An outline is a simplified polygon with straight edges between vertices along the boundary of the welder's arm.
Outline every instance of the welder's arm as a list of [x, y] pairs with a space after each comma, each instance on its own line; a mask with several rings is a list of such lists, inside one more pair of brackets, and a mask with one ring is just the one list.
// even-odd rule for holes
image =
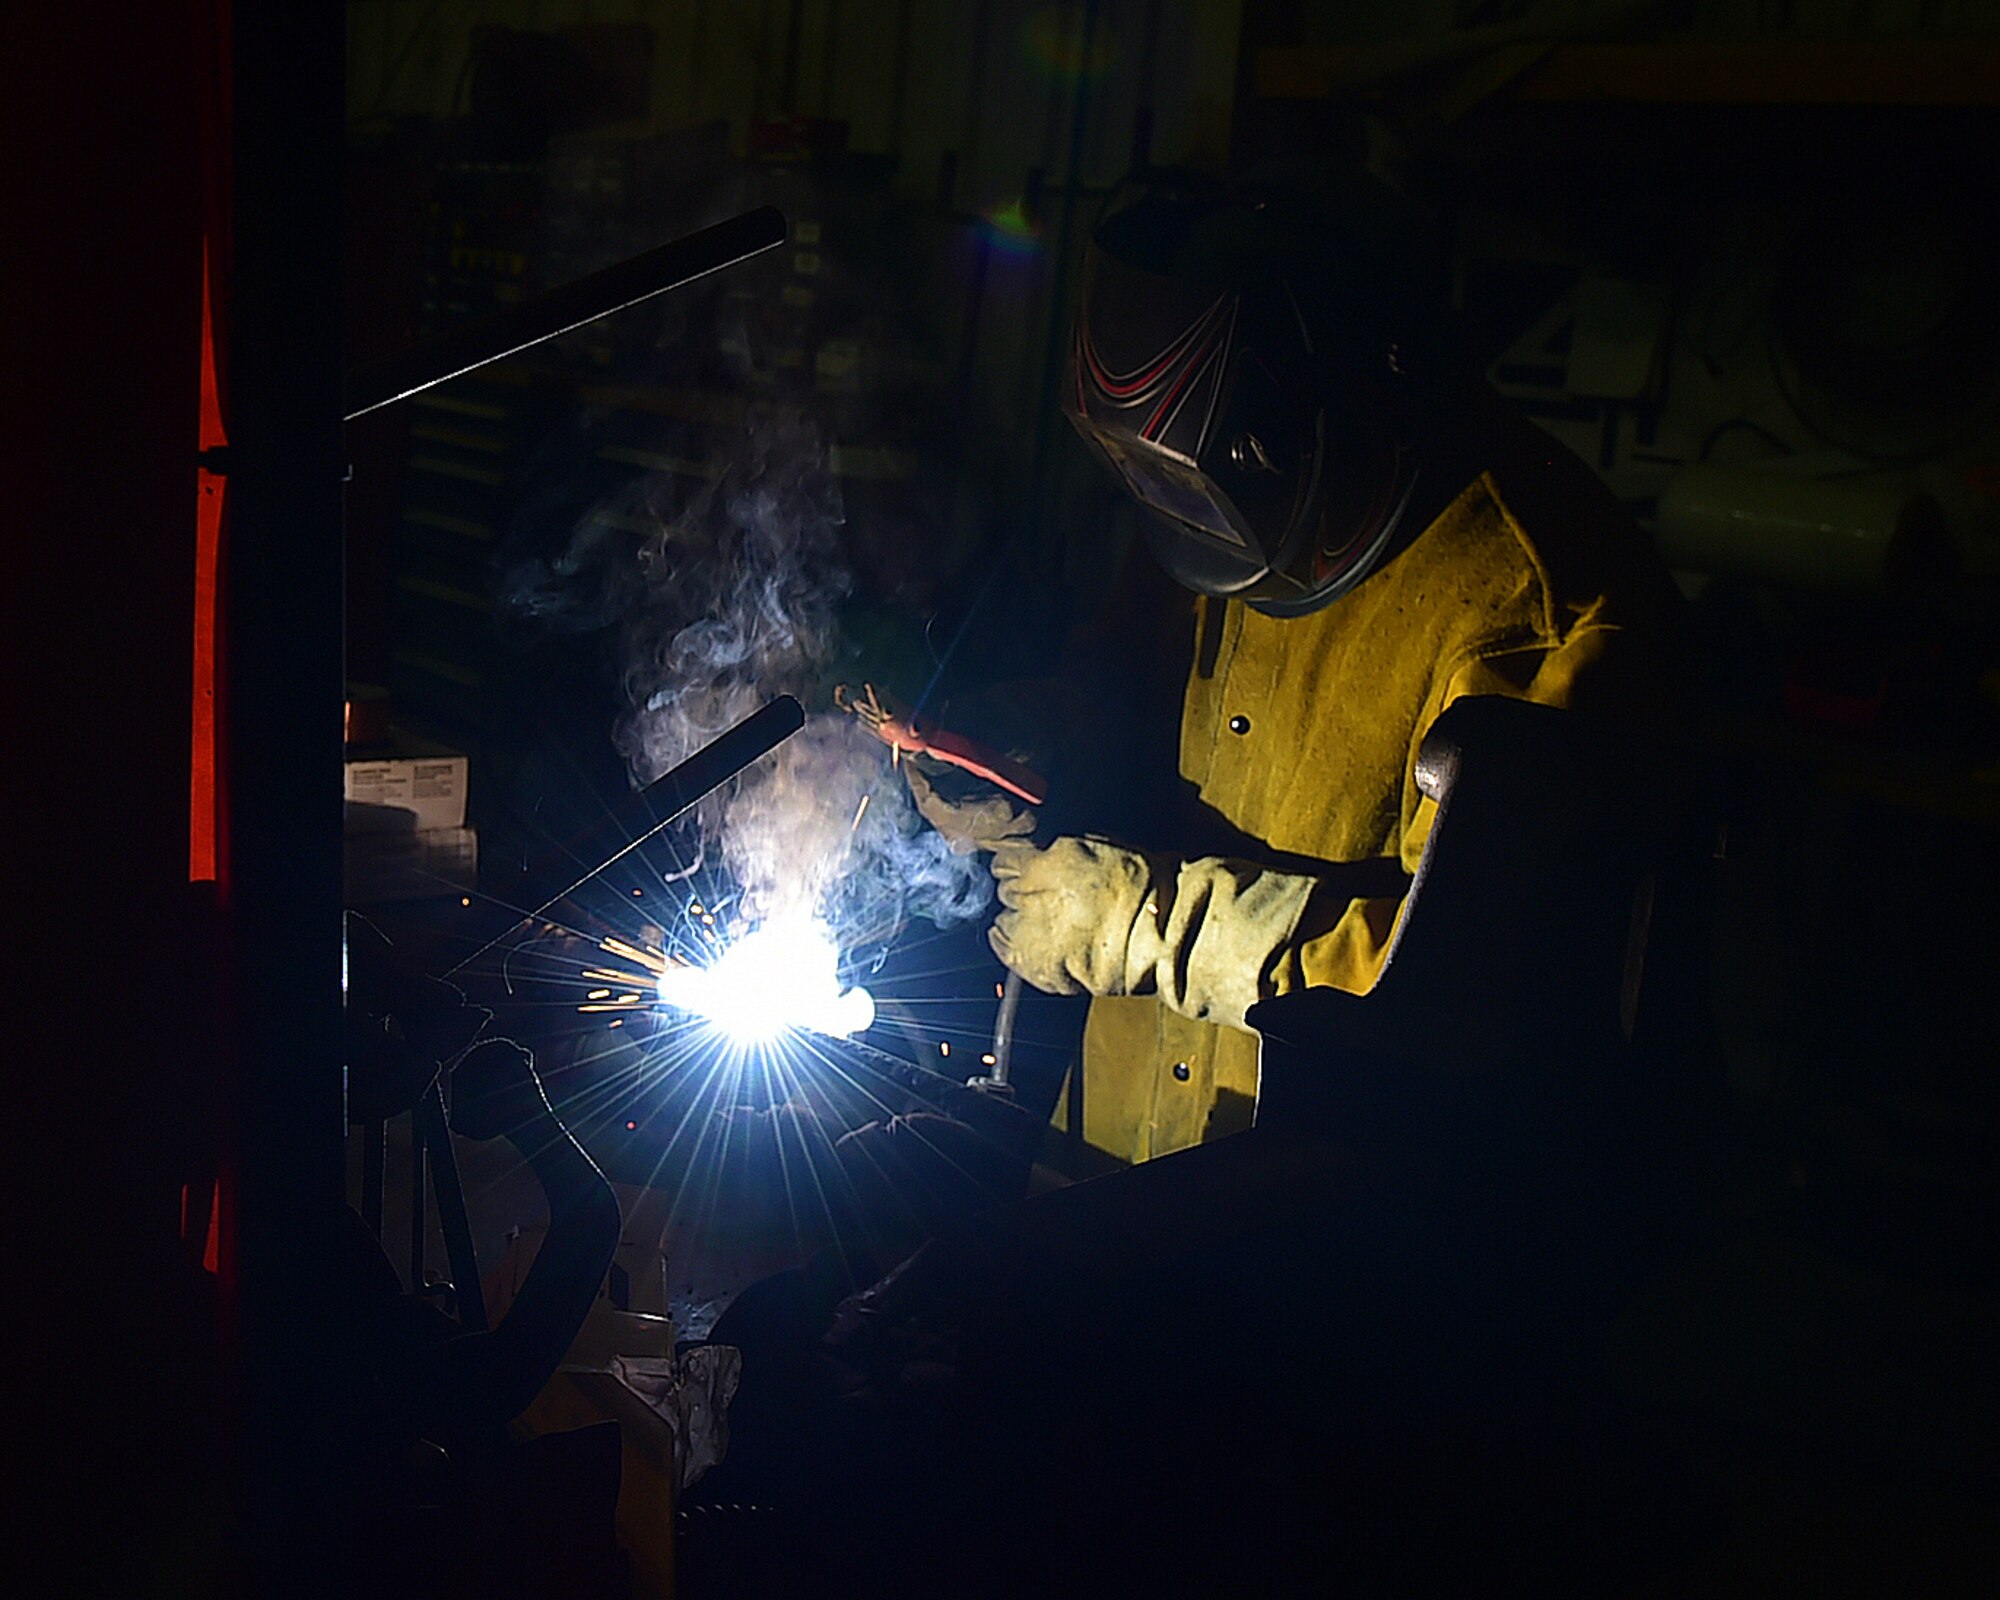
[[[1329, 986], [1364, 994], [1380, 975], [1404, 900], [1357, 888], [1383, 863], [1328, 864], [1323, 871], [1294, 874], [1217, 857], [1161, 862], [1103, 840], [1064, 838], [1042, 851], [1020, 842], [1001, 843], [992, 862], [1003, 909], [989, 937], [1003, 962], [1036, 986], [1053, 993], [1157, 996], [1167, 1008], [1190, 1018], [1242, 1029], [1250, 1005], [1302, 987]], [[1641, 692], [1617, 629], [1584, 622], [1559, 644], [1483, 651], [1440, 674], [1428, 723], [1448, 705], [1468, 695], [1502, 695], [1557, 706], [1611, 707], [1634, 702]], [[1438, 808], [1416, 788], [1413, 744], [1399, 854], [1404, 873], [1415, 873]]]
[[1153, 995], [1181, 1015], [1240, 1028], [1247, 1008], [1272, 994], [1276, 969], [1322, 890], [1318, 880], [1218, 858], [1161, 862], [1101, 839], [1061, 837], [1046, 849], [1008, 843], [995, 852], [993, 866], [1002, 908], [989, 937], [1002, 961], [1040, 989], [1058, 994]]
[[496, 1329], [450, 1341], [437, 1350], [429, 1387], [438, 1420], [450, 1431], [476, 1436], [496, 1430], [526, 1409], [557, 1367], [578, 1332], [612, 1262], [622, 1226], [619, 1205], [609, 1183], [551, 1110], [526, 1051], [509, 1041], [495, 1039], [473, 1050], [454, 1072], [453, 1127], [465, 1137], [505, 1137], [534, 1171], [550, 1207], [550, 1227], [526, 1278]]
[[[1662, 696], [1662, 666], [1654, 652], [1634, 643], [1622, 629], [1585, 617], [1562, 642], [1480, 650], [1440, 672], [1425, 728], [1449, 705], [1467, 696], [1500, 696], [1611, 715], [1645, 714]], [[1384, 967], [1403, 903], [1400, 897], [1321, 895], [1271, 972], [1272, 993], [1283, 994], [1304, 987], [1335, 987], [1357, 994], [1369, 991]], [[1414, 874], [1427, 844], [1438, 806], [1417, 788], [1414, 744], [1405, 783], [1404, 819], [1399, 834], [1399, 856], [1404, 872]]]

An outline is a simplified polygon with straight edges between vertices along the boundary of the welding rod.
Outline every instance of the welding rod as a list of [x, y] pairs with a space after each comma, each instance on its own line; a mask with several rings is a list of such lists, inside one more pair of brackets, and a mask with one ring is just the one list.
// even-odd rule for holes
[[502, 313], [451, 330], [410, 349], [360, 367], [346, 377], [346, 421], [380, 408], [783, 244], [788, 226], [781, 211], [767, 206], [749, 211], [544, 293]]
[[[652, 839], [713, 790], [741, 772], [799, 730], [806, 719], [799, 700], [782, 694], [701, 748], [633, 797], [632, 806], [642, 808], [636, 832], [623, 814], [625, 809], [558, 852], [570, 863], [589, 859], [586, 841], [607, 837], [620, 840], [607, 855], [451, 968], [445, 977], [457, 972]], [[543, 868], [560, 867], [560, 862], [543, 863]]]

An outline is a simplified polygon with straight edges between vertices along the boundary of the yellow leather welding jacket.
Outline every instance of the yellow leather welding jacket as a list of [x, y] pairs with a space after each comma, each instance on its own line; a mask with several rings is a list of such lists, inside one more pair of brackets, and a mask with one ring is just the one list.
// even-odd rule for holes
[[[1619, 712], [1658, 693], [1668, 597], [1665, 576], [1647, 558], [1625, 513], [1580, 465], [1537, 435], [1507, 466], [1482, 472], [1418, 538], [1347, 594], [1306, 617], [1275, 619], [1237, 603], [1203, 598], [1196, 614], [1200, 646], [1185, 692], [1178, 765], [1206, 805], [1274, 850], [1336, 864], [1389, 857], [1414, 872], [1436, 808], [1418, 789], [1414, 769], [1421, 740], [1439, 713], [1460, 696], [1494, 694]], [[1259, 1042], [1255, 1034], [1189, 1019], [1144, 996], [1095, 999], [1085, 1028], [1081, 1103], [1084, 1142], [1123, 1162], [1149, 1159], [1250, 1126], [1257, 1091]], [[1266, 996], [1313, 984], [1365, 993], [1380, 973], [1402, 901], [1353, 899], [1329, 931], [1281, 947], [1258, 983]], [[1077, 1097], [1067, 1086], [1054, 1118], [1065, 1129]]]

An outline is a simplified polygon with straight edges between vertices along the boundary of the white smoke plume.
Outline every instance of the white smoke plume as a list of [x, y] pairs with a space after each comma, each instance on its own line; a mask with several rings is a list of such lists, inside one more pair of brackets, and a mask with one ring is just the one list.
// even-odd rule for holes
[[[843, 654], [837, 611], [854, 584], [843, 550], [844, 516], [825, 437], [809, 419], [782, 411], [748, 419], [721, 471], [678, 507], [653, 503], [644, 484], [617, 511], [620, 525], [653, 525], [633, 550], [609, 554], [600, 543], [602, 519], [587, 519], [563, 557], [511, 585], [515, 612], [548, 615], [554, 593], [584, 591], [593, 620], [621, 617], [628, 710], [616, 737], [636, 785], [648, 783], [781, 692], [824, 706]], [[746, 923], [802, 912], [825, 920], [845, 946], [886, 941], [913, 915], [942, 926], [977, 914], [989, 900], [990, 882], [977, 857], [956, 856], [917, 815], [884, 747], [845, 714], [821, 711], [790, 739], [704, 803], [697, 814], [706, 852], [729, 869]], [[630, 567], [606, 576], [605, 560]]]

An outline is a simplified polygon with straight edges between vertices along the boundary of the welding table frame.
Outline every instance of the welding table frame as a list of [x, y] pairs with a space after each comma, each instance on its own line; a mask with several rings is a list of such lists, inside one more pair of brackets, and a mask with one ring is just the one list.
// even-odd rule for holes
[[[531, 929], [539, 918], [639, 850], [717, 788], [766, 755], [803, 726], [804, 710], [795, 698], [782, 694], [707, 744], [618, 806], [597, 826], [551, 850], [501, 896], [511, 902], [533, 902], [535, 907], [450, 969], [457, 974], [514, 935]], [[473, 1237], [452, 1143], [443, 1082], [451, 1065], [448, 1061], [412, 1109], [409, 1283], [412, 1294], [434, 1293], [427, 1271], [426, 1165], [430, 1168], [429, 1189], [437, 1207], [452, 1278], [435, 1291], [449, 1294], [464, 1332], [483, 1331], [489, 1326]], [[386, 1177], [387, 1123], [374, 1120], [363, 1125], [362, 1218], [379, 1238], [383, 1224]]]

